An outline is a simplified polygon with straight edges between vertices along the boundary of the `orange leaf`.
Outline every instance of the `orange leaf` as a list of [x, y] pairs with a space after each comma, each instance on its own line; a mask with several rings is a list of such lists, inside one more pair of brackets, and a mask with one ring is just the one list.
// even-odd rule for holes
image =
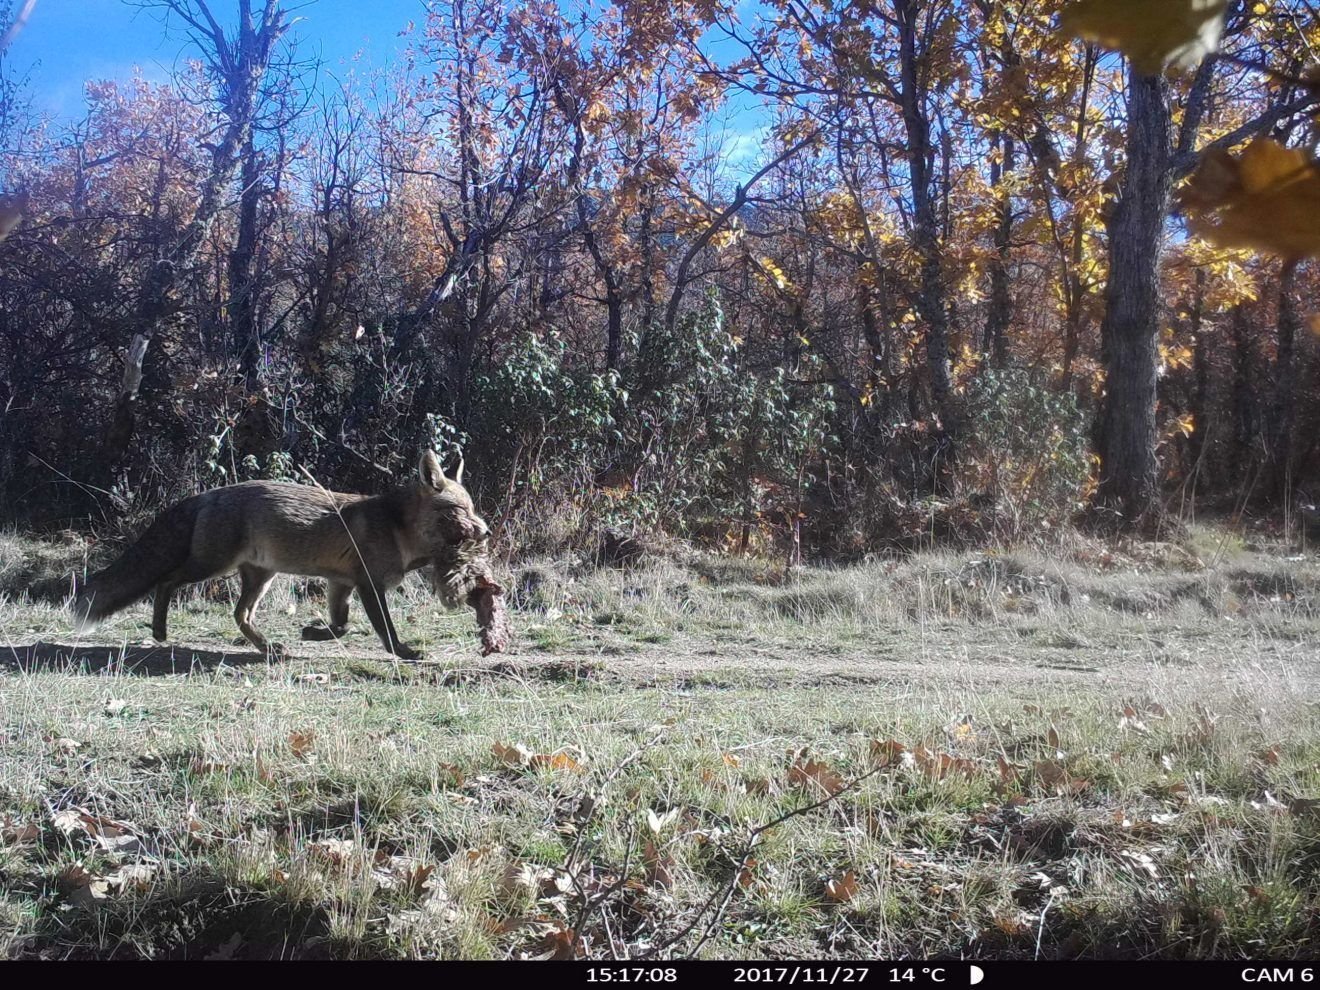
[[845, 788], [846, 782], [826, 764], [809, 758], [805, 763], [800, 759], [790, 767], [788, 778], [790, 783], [810, 789], [815, 787], [833, 797]]
[[825, 890], [826, 899], [834, 903], [845, 903], [852, 900], [857, 894], [859, 890], [859, 884], [853, 870], [848, 870], [840, 878], [827, 880]]

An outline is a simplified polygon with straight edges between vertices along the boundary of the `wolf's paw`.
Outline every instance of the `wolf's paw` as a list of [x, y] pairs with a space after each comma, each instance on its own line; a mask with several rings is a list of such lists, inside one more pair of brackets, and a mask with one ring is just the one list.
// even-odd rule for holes
[[291, 659], [291, 653], [285, 645], [280, 643], [269, 643], [267, 646], [267, 655], [273, 661], [283, 662]]
[[402, 660], [410, 662], [420, 662], [424, 661], [424, 654], [405, 644], [399, 644], [395, 650], [395, 656]]
[[341, 638], [347, 634], [349, 630], [347, 626], [330, 626], [318, 620], [302, 628], [301, 637], [303, 641], [328, 641]]

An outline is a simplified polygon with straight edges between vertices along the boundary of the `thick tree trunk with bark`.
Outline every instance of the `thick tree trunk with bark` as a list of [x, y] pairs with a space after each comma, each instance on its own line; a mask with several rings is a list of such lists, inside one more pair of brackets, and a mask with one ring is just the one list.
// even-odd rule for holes
[[1129, 73], [1126, 161], [1117, 201], [1106, 221], [1109, 237], [1110, 268], [1106, 292], [1106, 312], [1102, 328], [1102, 352], [1106, 381], [1098, 440], [1101, 470], [1097, 504], [1117, 513], [1127, 527], [1139, 527], [1152, 521], [1158, 505], [1159, 481], [1156, 451], [1156, 379], [1160, 300], [1159, 272], [1171, 186], [1171, 118], [1168, 82], [1163, 78]]
[[907, 136], [906, 151], [913, 201], [913, 246], [921, 260], [916, 307], [926, 327], [926, 346], [932, 399], [947, 429], [953, 426], [950, 405], [952, 388], [949, 349], [949, 327], [946, 289], [943, 277], [943, 257], [936, 197], [933, 188], [933, 154], [930, 123], [918, 52], [917, 39], [923, 13], [922, 5], [914, 0], [894, 0], [899, 29], [900, 53], [900, 102]]

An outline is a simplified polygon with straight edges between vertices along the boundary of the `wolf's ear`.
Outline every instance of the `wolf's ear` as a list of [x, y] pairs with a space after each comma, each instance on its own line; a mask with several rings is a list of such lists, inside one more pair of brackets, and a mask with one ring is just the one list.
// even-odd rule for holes
[[464, 459], [460, 453], [455, 475], [453, 480], [455, 484], [462, 485], [462, 481], [465, 463]]
[[437, 490], [443, 490], [448, 483], [436, 454], [428, 449], [422, 456], [419, 465], [419, 476], [423, 483]]

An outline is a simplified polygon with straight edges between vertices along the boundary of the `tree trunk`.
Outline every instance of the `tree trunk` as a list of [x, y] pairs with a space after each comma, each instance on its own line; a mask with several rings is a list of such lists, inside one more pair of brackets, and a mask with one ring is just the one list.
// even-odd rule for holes
[[992, 140], [992, 153], [997, 145], [1001, 156], [992, 158], [990, 166], [991, 185], [999, 191], [998, 220], [994, 235], [995, 252], [990, 259], [990, 291], [982, 351], [997, 369], [1007, 365], [1007, 331], [1012, 319], [1012, 297], [1010, 287], [1009, 265], [1013, 215], [1009, 178], [1015, 166], [1015, 148], [1012, 136], [996, 134]]
[[[138, 294], [135, 309], [135, 335], [129, 363], [135, 353], [139, 369], [151, 343], [178, 308], [173, 292], [193, 265], [224, 203], [244, 149], [250, 139], [255, 104], [274, 46], [289, 25], [275, 0], [267, 0], [259, 29], [252, 24], [250, 4], [240, 4], [241, 24], [237, 41], [231, 40], [208, 14], [204, 55], [223, 79], [220, 101], [225, 123], [219, 141], [210, 146], [209, 169], [199, 191], [196, 209], [177, 234], [162, 244]], [[139, 390], [122, 389], [112, 411], [101, 456], [100, 473], [103, 487], [109, 487], [134, 437]], [[191, 18], [190, 23], [197, 24], [194, 10], [182, 0], [169, 0], [167, 7]], [[131, 377], [132, 368], [126, 365], [125, 381]]]
[[1141, 527], [1154, 520], [1159, 487], [1156, 447], [1156, 387], [1158, 318], [1160, 313], [1159, 269], [1171, 188], [1171, 119], [1168, 84], [1162, 76], [1145, 76], [1129, 72], [1126, 159], [1118, 200], [1106, 221], [1109, 238], [1110, 269], [1106, 289], [1106, 311], [1102, 327], [1102, 353], [1107, 378], [1098, 439], [1101, 468], [1097, 505], [1115, 511], [1127, 528]]
[[248, 392], [255, 391], [258, 386], [261, 351], [261, 342], [256, 320], [255, 282], [253, 269], [257, 240], [257, 218], [260, 195], [259, 182], [259, 162], [250, 130], [243, 145], [240, 175], [241, 188], [236, 239], [228, 259], [228, 313], [230, 328], [231, 353], [238, 357], [240, 367]]
[[1253, 448], [1257, 430], [1256, 405], [1253, 385], [1255, 356], [1245, 304], [1239, 303], [1233, 309], [1230, 325], [1234, 379], [1233, 384], [1234, 460], [1241, 473], [1241, 480], [1245, 481], [1250, 478], [1252, 465], [1256, 460]]
[[906, 148], [913, 203], [913, 245], [921, 261], [916, 307], [926, 327], [926, 346], [932, 398], [947, 430], [953, 425], [949, 407], [952, 390], [948, 337], [949, 333], [946, 290], [942, 270], [943, 259], [936, 199], [932, 184], [934, 168], [926, 90], [921, 81], [917, 37], [922, 11], [916, 0], [895, 0], [900, 42], [900, 99], [907, 138]]
[[1190, 314], [1190, 331], [1193, 338], [1193, 367], [1194, 387], [1192, 401], [1193, 430], [1189, 439], [1189, 451], [1193, 475], [1201, 472], [1206, 454], [1206, 442], [1210, 425], [1209, 378], [1209, 348], [1204, 325], [1204, 292], [1206, 281], [1205, 270], [1198, 267]]
[[1294, 294], [1297, 260], [1285, 261], [1280, 276], [1277, 318], [1277, 348], [1274, 375], [1274, 399], [1271, 411], [1271, 493], [1278, 501], [1286, 498], [1290, 478], [1293, 425], [1295, 413], [1295, 341], [1300, 322]]

